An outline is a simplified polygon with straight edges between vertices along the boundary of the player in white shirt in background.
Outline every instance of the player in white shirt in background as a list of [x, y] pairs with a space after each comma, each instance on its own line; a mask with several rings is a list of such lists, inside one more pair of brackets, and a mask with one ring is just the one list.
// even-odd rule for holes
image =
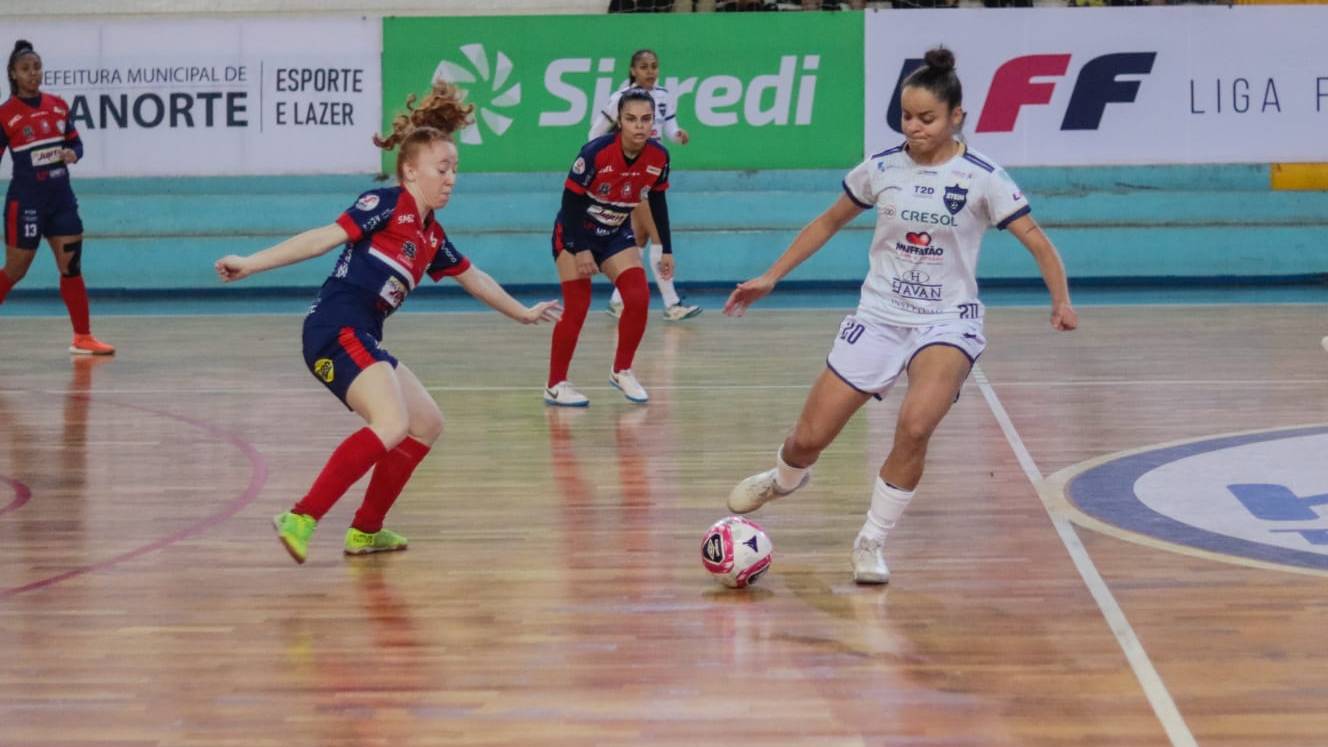
[[954, 55], [945, 48], [927, 51], [925, 64], [905, 80], [901, 95], [904, 144], [870, 157], [847, 175], [838, 201], [800, 231], [790, 246], [763, 275], [739, 284], [725, 304], [724, 314], [738, 317], [864, 210], [875, 209], [876, 223], [870, 250], [870, 270], [862, 286], [859, 308], [842, 322], [823, 371], [813, 385], [797, 423], [777, 454], [775, 468], [746, 478], [729, 494], [728, 507], [736, 513], [747, 513], [808, 483], [812, 466], [862, 404], [885, 395], [902, 374], [907, 373], [909, 385], [900, 410], [892, 446], [876, 480], [867, 517], [851, 552], [854, 579], [859, 583], [887, 583], [890, 574], [884, 558], [885, 539], [906, 508], [922, 476], [929, 439], [958, 396], [973, 364], [986, 347], [976, 276], [981, 237], [989, 225], [1010, 230], [1035, 258], [1051, 298], [1050, 324], [1056, 330], [1074, 330], [1078, 323], [1069, 295], [1065, 271], [1058, 252], [1029, 213], [1028, 201], [1007, 174], [959, 140], [964, 117], [961, 86], [954, 70]]
[[[690, 141], [688, 133], [679, 126], [670, 93], [665, 88], [658, 86], [659, 70], [658, 58], [653, 50], [642, 49], [633, 53], [630, 61], [628, 81], [610, 96], [602, 111], [593, 120], [587, 140], [592, 140], [612, 131], [616, 123], [618, 98], [630, 88], [641, 88], [650, 94], [655, 102], [655, 129], [651, 136], [657, 139], [667, 137], [670, 141], [685, 145]], [[650, 266], [665, 306], [664, 318], [669, 321], [680, 321], [700, 314], [702, 310], [699, 306], [682, 304], [673, 282], [674, 264], [672, 254], [665, 252], [651, 216], [648, 204], [643, 202], [632, 214], [632, 228], [641, 246], [649, 245]], [[620, 293], [615, 289], [609, 304], [608, 313], [616, 318], [621, 315], [622, 301]]]

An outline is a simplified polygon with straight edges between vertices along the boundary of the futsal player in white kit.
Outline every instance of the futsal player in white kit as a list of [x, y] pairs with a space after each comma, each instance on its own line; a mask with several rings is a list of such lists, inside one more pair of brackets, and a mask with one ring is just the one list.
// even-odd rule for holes
[[[617, 120], [619, 99], [628, 89], [639, 88], [649, 93], [655, 102], [655, 128], [651, 136], [656, 139], [664, 138], [684, 146], [690, 141], [689, 133], [679, 126], [671, 95], [667, 89], [658, 85], [659, 63], [656, 53], [648, 48], [633, 52], [629, 65], [629, 80], [612, 94], [602, 111], [594, 117], [588, 137], [589, 141], [611, 132]], [[643, 203], [632, 213], [632, 227], [637, 240], [644, 246], [649, 243], [649, 264], [665, 307], [663, 315], [666, 321], [679, 321], [699, 315], [703, 310], [697, 305], [683, 304], [674, 286], [674, 261], [671, 250], [665, 250], [647, 204]], [[611, 316], [620, 317], [623, 306], [621, 293], [615, 288], [607, 310]]]
[[957, 139], [963, 123], [962, 92], [950, 50], [939, 48], [928, 51], [924, 65], [907, 78], [901, 91], [903, 144], [872, 156], [847, 174], [839, 200], [802, 230], [779, 259], [763, 275], [738, 285], [725, 304], [725, 315], [738, 316], [865, 209], [877, 212], [870, 252], [870, 270], [862, 286], [859, 307], [841, 323], [824, 370], [813, 385], [797, 423], [776, 456], [776, 467], [746, 478], [732, 490], [727, 504], [734, 513], [748, 513], [809, 483], [811, 467], [855, 413], [871, 397], [882, 398], [905, 372], [910, 382], [899, 414], [892, 446], [876, 480], [866, 519], [850, 553], [855, 582], [886, 584], [890, 576], [884, 555], [885, 539], [906, 508], [922, 475], [929, 438], [958, 396], [963, 383], [986, 344], [976, 276], [981, 237], [989, 226], [1010, 230], [1035, 258], [1052, 300], [1050, 323], [1055, 330], [1074, 330], [1078, 319], [1070, 301], [1064, 266], [1057, 251], [1030, 214], [1028, 201], [1007, 173]]

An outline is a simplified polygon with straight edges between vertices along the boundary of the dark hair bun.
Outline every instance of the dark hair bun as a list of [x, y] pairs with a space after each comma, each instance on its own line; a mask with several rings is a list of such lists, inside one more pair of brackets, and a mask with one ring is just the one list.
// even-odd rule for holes
[[955, 57], [952, 51], [943, 47], [938, 47], [927, 51], [924, 58], [926, 66], [938, 73], [946, 73], [954, 70], [955, 66]]
[[23, 51], [29, 51], [34, 49], [32, 43], [24, 39], [20, 39], [16, 41], [13, 52], [16, 53]]

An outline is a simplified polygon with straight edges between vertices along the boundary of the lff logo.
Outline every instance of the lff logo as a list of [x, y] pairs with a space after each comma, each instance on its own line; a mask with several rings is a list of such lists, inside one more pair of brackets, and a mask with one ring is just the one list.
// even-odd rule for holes
[[[1013, 132], [1021, 107], [1050, 103], [1056, 81], [1034, 81], [1035, 78], [1062, 78], [1070, 67], [1071, 53], [1025, 55], [1005, 61], [995, 70], [975, 132]], [[1080, 68], [1060, 130], [1097, 130], [1109, 103], [1133, 103], [1141, 85], [1140, 80], [1119, 80], [1120, 76], [1149, 74], [1153, 67], [1157, 52], [1108, 53], [1091, 59]], [[894, 131], [902, 133], [900, 95], [903, 81], [925, 62], [919, 58], [905, 59], [887, 113], [887, 123]]]

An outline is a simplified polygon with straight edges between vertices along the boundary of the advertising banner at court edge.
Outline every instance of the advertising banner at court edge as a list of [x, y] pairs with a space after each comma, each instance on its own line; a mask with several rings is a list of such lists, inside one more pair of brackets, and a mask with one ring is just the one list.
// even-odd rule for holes
[[256, 20], [33, 21], [21, 30], [43, 59], [43, 90], [63, 97], [70, 105], [69, 120], [85, 142], [85, 157], [72, 171], [79, 177], [360, 173], [378, 170], [379, 156], [370, 139], [380, 123], [380, 21], [372, 19], [291, 18]]
[[692, 136], [687, 146], [665, 141], [675, 166], [716, 169], [842, 167], [855, 162], [862, 137], [862, 14], [730, 14], [385, 18], [383, 32], [384, 126], [411, 93], [423, 95], [437, 78], [460, 86], [476, 109], [476, 124], [458, 136], [462, 169], [474, 171], [557, 171], [567, 169], [610, 94], [627, 80], [629, 59], [637, 49], [654, 49], [660, 61], [659, 85], [671, 92], [680, 126]]
[[1328, 46], [1323, 45], [1323, 30], [1328, 28], [1328, 6], [1237, 6], [1232, 7], [1042, 8], [1027, 10], [924, 10], [866, 13], [867, 97], [864, 150], [868, 155], [902, 143], [898, 84], [932, 46], [943, 45], [955, 51], [967, 118], [964, 131], [969, 144], [1004, 166], [1328, 161]]

